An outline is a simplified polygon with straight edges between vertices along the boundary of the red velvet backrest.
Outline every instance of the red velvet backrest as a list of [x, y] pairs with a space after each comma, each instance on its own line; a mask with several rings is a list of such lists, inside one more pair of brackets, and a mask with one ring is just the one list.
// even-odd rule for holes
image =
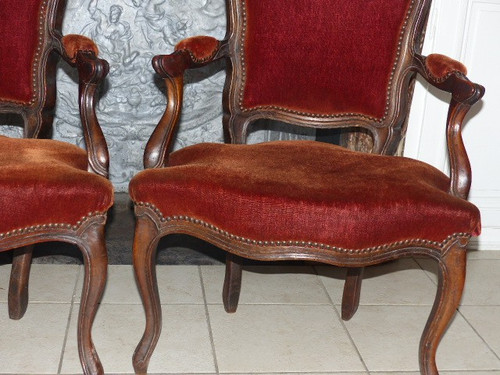
[[243, 25], [240, 37], [236, 44], [235, 51], [240, 51], [238, 76], [244, 80], [235, 93], [241, 112], [268, 109], [318, 117], [359, 116], [377, 122], [385, 121], [390, 100], [393, 72], [398, 63], [403, 35], [407, 30], [408, 20], [422, 1], [411, 0], [232, 0], [232, 5], [238, 9], [240, 21]]
[[33, 76], [39, 57], [37, 50], [42, 43], [39, 39], [41, 6], [47, 2], [44, 0], [0, 0], [0, 70], [0, 101], [10, 101], [24, 103], [28, 103], [32, 100], [34, 93], [34, 85]]

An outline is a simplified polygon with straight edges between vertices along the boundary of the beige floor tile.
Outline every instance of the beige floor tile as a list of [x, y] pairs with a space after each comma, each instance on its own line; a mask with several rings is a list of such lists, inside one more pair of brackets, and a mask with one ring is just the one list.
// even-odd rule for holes
[[[307, 374], [313, 375], [317, 374], [318, 375], [368, 375], [368, 372], [316, 372], [318, 373], [312, 372], [307, 372]], [[293, 373], [276, 372], [272, 373], [260, 373], [259, 371], [258, 375], [297, 375], [302, 373], [291, 372]], [[227, 374], [223, 374], [226, 375], [255, 375], [255, 373], [229, 373]]]
[[[462, 306], [480, 305], [491, 306], [495, 305], [500, 306], [500, 288], [491, 287], [494, 285], [500, 285], [500, 272], [497, 271], [500, 269], [500, 260], [481, 260], [469, 259], [467, 263], [467, 270], [465, 286], [461, 303]], [[435, 261], [420, 259], [418, 261], [422, 267], [426, 270], [429, 276], [436, 282], [437, 280], [437, 265]]]
[[61, 354], [70, 310], [70, 304], [30, 304], [24, 317], [20, 320], [15, 321], [8, 318], [7, 303], [0, 303], [0, 373], [25, 374], [53, 374], [57, 373]]
[[[318, 373], [312, 372], [307, 372], [307, 374], [313, 375], [317, 374], [318, 375], [366, 375], [369, 373], [367, 372], [322, 372]], [[300, 373], [286, 373], [282, 372], [266, 373], [260, 373], [259, 371], [258, 375], [293, 375], [302, 374]], [[229, 373], [227, 374], [223, 374], [226, 375], [255, 375], [255, 373]]]
[[[439, 371], [440, 375], [498, 375], [500, 374], [500, 370], [497, 371], [495, 370], [493, 371], [466, 371], [468, 372], [460, 371]], [[399, 372], [370, 372], [370, 375], [420, 375], [420, 372], [403, 372], [397, 371]]]
[[[163, 323], [162, 334], [151, 360], [149, 368], [151, 374], [158, 373], [213, 373], [215, 371], [204, 305], [163, 305]], [[96, 349], [100, 357], [106, 373], [133, 373], [132, 360], [132, 355], [137, 344], [142, 336], [145, 322], [143, 309], [141, 305], [116, 305], [102, 304], [98, 311], [94, 325], [93, 334]], [[62, 373], [78, 373], [79, 369], [78, 355], [75, 336], [76, 332], [76, 316], [73, 315], [66, 349], [64, 355]]]
[[[29, 292], [29, 302], [52, 303], [71, 303], [80, 266], [79, 265], [41, 264], [33, 264], [30, 271]], [[6, 302], [8, 298], [8, 292], [11, 264], [0, 265], [0, 302]]]
[[495, 352], [500, 357], [500, 306], [464, 306], [460, 307], [460, 311], [468, 322], [471, 324], [478, 333]]
[[272, 372], [293, 372], [304, 373], [308, 372], [363, 371], [364, 367], [340, 322], [333, 306], [317, 305], [308, 306], [302, 305], [240, 305], [235, 314], [227, 314], [221, 305], [208, 306], [218, 364], [221, 373]]
[[[429, 279], [413, 259], [400, 259], [400, 260], [366, 268], [362, 284], [360, 304], [367, 305], [428, 305], [433, 303], [436, 292], [436, 287]], [[337, 267], [317, 266], [318, 273], [332, 299], [335, 304], [341, 304], [343, 289], [345, 278], [345, 269], [341, 269]]]
[[[351, 321], [345, 323], [367, 366], [370, 371], [418, 371], [418, 344], [430, 310], [430, 306], [362, 306]], [[437, 365], [440, 370], [500, 370], [500, 360], [495, 356], [461, 316], [457, 314], [439, 346], [437, 356]]]
[[[204, 304], [198, 266], [190, 266], [176, 265], [174, 266], [157, 266], [157, 276], [160, 298], [162, 304]], [[142, 304], [136, 283], [132, 265], [112, 265], [108, 267], [108, 279], [105, 291], [102, 299], [102, 303], [107, 304]], [[82, 278], [80, 278], [77, 289], [79, 292], [82, 286]], [[80, 296], [78, 295], [76, 302], [80, 302]]]
[[470, 260], [467, 264], [467, 271], [466, 282], [463, 297], [461, 303], [463, 305], [500, 305], [500, 288], [491, 286], [496, 286], [500, 285], [500, 273], [498, 272], [500, 268], [500, 260]]
[[[312, 267], [304, 266], [250, 266], [244, 268], [242, 279], [242, 285], [239, 303], [244, 304], [330, 304], [329, 299]], [[207, 302], [211, 304], [218, 304], [222, 303], [222, 292], [225, 268], [222, 266], [201, 266]]]
[[491, 371], [465, 371], [467, 372], [461, 371], [448, 371], [440, 372], [440, 375], [500, 375], [500, 370], [493, 370]]
[[162, 304], [168, 304], [172, 303], [181, 304], [204, 304], [199, 268], [198, 266], [182, 265], [170, 265], [168, 266], [157, 266], [157, 276], [159, 288], [159, 292]]
[[477, 260], [484, 259], [493, 259], [500, 260], [500, 252], [499, 250], [491, 251], [483, 250], [485, 251], [468, 251], [468, 259], [479, 259]]

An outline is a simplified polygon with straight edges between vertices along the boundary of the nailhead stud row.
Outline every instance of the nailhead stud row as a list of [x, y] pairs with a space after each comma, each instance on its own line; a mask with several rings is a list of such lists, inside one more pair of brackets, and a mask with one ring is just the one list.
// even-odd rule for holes
[[310, 247], [334, 251], [334, 252], [352, 254], [364, 254], [390, 250], [396, 248], [406, 245], [417, 246], [430, 246], [439, 248], [443, 248], [449, 241], [463, 237], [470, 238], [470, 234], [464, 233], [456, 233], [449, 236], [442, 242], [434, 241], [423, 239], [410, 239], [398, 241], [393, 243], [380, 245], [361, 249], [347, 249], [316, 242], [288, 240], [280, 241], [263, 241], [251, 239], [236, 235], [230, 233], [213, 225], [198, 219], [187, 216], [180, 215], [176, 215], [164, 217], [159, 209], [154, 205], [150, 203], [140, 202], [136, 202], [135, 206], [146, 207], [152, 210], [158, 217], [162, 223], [176, 221], [184, 221], [196, 224], [209, 229], [227, 238], [247, 244], [259, 246], [295, 246]]
[[[244, 50], [242, 49], [240, 57], [242, 73], [242, 85], [238, 97], [238, 103], [242, 112], [248, 112], [256, 110], [278, 110], [297, 115], [319, 118], [338, 118], [353, 117], [362, 118], [374, 122], [383, 123], [388, 115], [390, 106], [389, 105], [390, 93], [392, 88], [394, 75], [397, 66], [399, 62], [404, 33], [405, 33], [412, 10], [413, 11], [415, 0], [412, 0], [410, 6], [403, 22], [403, 26], [399, 38], [396, 55], [396, 60], [393, 65], [390, 76], [386, 97], [386, 103], [384, 115], [383, 117], [379, 119], [357, 113], [327, 114], [317, 114], [298, 111], [278, 106], [270, 105], [263, 105], [250, 108], [245, 108], [243, 105], [244, 89], [246, 76], [246, 72]], [[240, 44], [244, 45], [247, 26], [246, 4], [243, 0], [241, 4], [243, 16], [242, 25], [243, 23], [243, 31], [240, 40]]]
[[66, 229], [75, 231], [86, 222], [93, 217], [100, 215], [104, 215], [105, 213], [95, 211], [90, 213], [86, 216], [81, 218], [75, 225], [64, 223], [54, 223], [35, 225], [27, 227], [15, 229], [4, 233], [0, 233], [0, 239], [3, 239], [15, 236], [28, 234], [31, 233], [53, 229]]

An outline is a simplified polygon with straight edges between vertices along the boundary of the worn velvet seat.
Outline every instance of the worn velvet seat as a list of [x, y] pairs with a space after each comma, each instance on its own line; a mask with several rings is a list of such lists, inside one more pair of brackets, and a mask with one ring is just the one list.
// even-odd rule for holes
[[[479, 235], [481, 227], [479, 210], [466, 200], [469, 192], [471, 172], [461, 135], [462, 122], [470, 107], [482, 97], [485, 88], [469, 81], [463, 64], [440, 54], [420, 55], [431, 0], [295, 0], [284, 2], [272, 0], [227, 0], [228, 30], [224, 41], [201, 35], [180, 41], [172, 54], [153, 58], [153, 68], [163, 78], [167, 88], [167, 109], [146, 146], [144, 157], [144, 169], [131, 180], [129, 190], [135, 205], [134, 267], [146, 314], [146, 329], [133, 357], [135, 373], [144, 374], [161, 331], [161, 309], [155, 273], [155, 254], [159, 239], [169, 234], [180, 233], [191, 235], [214, 244], [227, 252], [226, 275], [222, 292], [225, 310], [233, 313], [237, 309], [244, 259], [273, 261], [290, 260], [309, 260], [347, 268], [342, 305], [342, 319], [351, 319], [358, 308], [363, 268], [402, 257], [426, 256], [438, 261], [440, 279], [434, 305], [421, 338], [419, 360], [421, 374], [438, 375], [435, 357], [438, 345], [460, 301], [465, 277], [466, 247], [470, 237]], [[184, 71], [199, 68], [221, 59], [226, 61], [227, 78], [223, 99], [223, 126], [227, 144], [200, 143], [174, 152], [170, 149], [182, 108]], [[447, 131], [450, 171], [447, 175], [422, 162], [395, 155], [404, 140], [414, 80], [418, 73], [430, 84], [451, 94]], [[311, 141], [282, 141], [251, 145], [245, 144], [249, 128], [258, 119], [278, 120], [305, 127], [346, 129], [348, 148]], [[356, 138], [364, 140], [362, 144], [352, 142]]]
[[0, 233], [4, 234], [25, 228], [32, 228], [46, 225], [61, 224], [76, 226], [82, 219], [97, 212], [102, 213], [107, 211], [113, 202], [113, 189], [109, 181], [101, 176], [88, 172], [87, 153], [82, 149], [74, 145], [52, 140], [28, 139], [14, 139], [0, 136], [0, 203], [5, 213], [0, 222]]
[[367, 249], [381, 245], [388, 245], [409, 239], [443, 242], [453, 233], [468, 233], [477, 236], [480, 232], [480, 214], [474, 204], [448, 194], [449, 178], [437, 169], [416, 160], [355, 152], [341, 147], [313, 141], [282, 141], [253, 145], [199, 144], [182, 149], [171, 154], [166, 169], [146, 169], [134, 178], [130, 186], [132, 198], [135, 202], [146, 202], [156, 207], [164, 218], [177, 221], [200, 220], [199, 225], [209, 224], [224, 232], [239, 237], [240, 241], [249, 240], [263, 242], [299, 241], [346, 249]]
[[[104, 233], [106, 214], [113, 202], [113, 186], [107, 178], [109, 159], [106, 143], [95, 114], [96, 90], [109, 71], [107, 62], [98, 58], [98, 48], [91, 39], [78, 35], [63, 36], [60, 32], [65, 2], [57, 0], [1, 0], [0, 5], [1, 20], [0, 25], [0, 114], [16, 114], [22, 118], [24, 127], [23, 138], [0, 137], [0, 251], [14, 250], [8, 298], [9, 315], [13, 319], [20, 319], [27, 309], [29, 274], [34, 243], [61, 240], [75, 245], [82, 251], [85, 267], [85, 272], [78, 321], [78, 347], [84, 374], [104, 374], [103, 370], [91, 338], [92, 325], [106, 279], [107, 261]], [[78, 94], [79, 110], [86, 150], [75, 145], [49, 139], [51, 134], [56, 94], [56, 68], [60, 57], [78, 72]], [[10, 117], [2, 118], [2, 124], [9, 124]], [[1, 340], [17, 340], [13, 336]]]

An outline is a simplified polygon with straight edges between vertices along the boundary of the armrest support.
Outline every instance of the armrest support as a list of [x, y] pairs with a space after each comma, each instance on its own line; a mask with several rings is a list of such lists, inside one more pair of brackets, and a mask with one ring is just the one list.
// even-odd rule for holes
[[198, 36], [186, 39], [177, 44], [175, 48], [175, 52], [169, 55], [160, 55], [154, 57], [152, 63], [154, 69], [164, 81], [166, 86], [167, 104], [166, 110], [152, 134], [146, 146], [144, 157], [144, 168], [157, 168], [165, 166], [168, 153], [181, 111], [183, 96], [183, 75], [186, 70], [202, 67], [227, 56], [227, 41], [219, 41], [211, 37]]
[[90, 39], [81, 35], [71, 34], [63, 36], [59, 33], [55, 33], [54, 37], [56, 48], [64, 60], [70, 65], [76, 68], [78, 72], [79, 88], [79, 107], [84, 139], [86, 146], [88, 158], [88, 170], [108, 178], [109, 170], [109, 155], [107, 145], [103, 134], [95, 113], [95, 108], [97, 97], [97, 89], [105, 78], [109, 71], [109, 65], [106, 61], [97, 57], [99, 52], [95, 43]]
[[462, 138], [462, 131], [463, 121], [471, 106], [481, 99], [484, 94], [485, 90], [483, 86], [476, 84], [467, 79], [466, 74], [466, 69], [464, 65], [452, 59], [442, 55], [433, 54], [426, 57], [418, 55], [415, 56], [415, 69], [427, 82], [437, 88], [450, 93], [452, 97], [450, 103], [447, 122], [447, 138], [448, 152], [450, 163], [450, 183], [449, 190], [450, 194], [466, 199], [469, 193], [471, 181], [471, 171], [469, 159]]
[[97, 89], [104, 79], [109, 71], [109, 66], [106, 61], [98, 58], [93, 52], [83, 51], [77, 51], [75, 59], [75, 63], [78, 71], [79, 79], [79, 104], [83, 133], [87, 149], [88, 159], [88, 170], [108, 178], [109, 170], [109, 155], [107, 145], [103, 134], [95, 113], [95, 106]]

